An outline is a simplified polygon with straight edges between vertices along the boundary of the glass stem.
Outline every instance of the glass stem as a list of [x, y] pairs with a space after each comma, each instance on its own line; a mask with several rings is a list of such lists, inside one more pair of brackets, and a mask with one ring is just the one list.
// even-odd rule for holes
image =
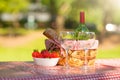
[[68, 50], [70, 49], [67, 49], [65, 50], [66, 54], [65, 65], [66, 69], [70, 68], [69, 67], [68, 62]]
[[88, 50], [89, 49], [85, 48], [85, 59], [84, 66], [87, 67], [88, 66], [87, 63], [88, 65], [87, 56]]

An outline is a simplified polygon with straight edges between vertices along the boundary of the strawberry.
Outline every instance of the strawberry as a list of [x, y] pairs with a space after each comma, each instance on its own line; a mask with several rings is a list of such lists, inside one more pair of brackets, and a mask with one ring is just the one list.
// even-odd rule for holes
[[39, 58], [43, 57], [42, 56], [39, 52], [38, 50], [34, 50], [32, 54], [32, 57]]
[[42, 49], [41, 54], [45, 54], [50, 52], [47, 50], [43, 50]]
[[43, 55], [40, 53], [38, 57], [39, 58], [43, 58]]
[[52, 52], [50, 57], [53, 58], [58, 58], [59, 56], [60, 55], [56, 52]]
[[43, 50], [38, 54], [37, 50], [36, 53], [35, 51], [33, 56], [40, 58], [38, 57], [42, 58], [40, 57], [45, 58], [58, 58], [59, 56], [59, 54], [58, 53], [54, 51], [50, 52], [47, 50]]
[[44, 59], [45, 58], [50, 58], [50, 52], [47, 50], [42, 50], [41, 53]]

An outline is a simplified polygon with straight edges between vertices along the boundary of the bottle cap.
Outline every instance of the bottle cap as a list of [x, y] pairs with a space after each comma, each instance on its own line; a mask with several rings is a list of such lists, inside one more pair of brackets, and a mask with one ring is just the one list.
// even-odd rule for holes
[[80, 12], [80, 23], [83, 23], [84, 25], [85, 21], [85, 13], [84, 12]]

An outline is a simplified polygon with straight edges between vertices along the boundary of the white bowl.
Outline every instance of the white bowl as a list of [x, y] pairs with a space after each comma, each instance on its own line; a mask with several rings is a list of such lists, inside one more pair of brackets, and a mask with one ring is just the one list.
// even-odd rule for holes
[[58, 64], [59, 58], [33, 58], [33, 59], [35, 63], [35, 64], [43, 66], [56, 66], [57, 62]]

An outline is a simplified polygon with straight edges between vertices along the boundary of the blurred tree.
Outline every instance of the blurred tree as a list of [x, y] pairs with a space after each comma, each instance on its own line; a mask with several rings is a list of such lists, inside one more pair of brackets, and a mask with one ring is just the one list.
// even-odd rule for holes
[[99, 3], [97, 7], [98, 7], [101, 12], [102, 10], [102, 15], [101, 13], [102, 17], [102, 22], [101, 23], [103, 27], [102, 26], [100, 38], [101, 40], [101, 44], [103, 41], [103, 40], [106, 36], [106, 27], [105, 29], [106, 25], [106, 24], [111, 23], [113, 23], [113, 16], [115, 15], [113, 15], [115, 11], [115, 8], [117, 7], [114, 7], [114, 2], [115, 2], [118, 0], [114, 0], [114, 1], [113, 3], [113, 0], [105, 0], [106, 1], [99, 0], [98, 3]]
[[7, 13], [13, 15], [14, 15], [14, 19], [15, 19], [13, 22], [13, 26], [16, 27], [18, 27], [19, 26], [18, 17], [20, 13], [25, 12], [28, 8], [29, 0], [0, 0], [0, 14]]
[[71, 3], [75, 0], [42, 0], [41, 2], [49, 7], [48, 8], [48, 9], [52, 16], [51, 22], [53, 23], [55, 29], [58, 31], [62, 29], [64, 29], [65, 16], [67, 16], [71, 8]]
[[81, 10], [82, 10], [86, 11], [91, 10], [97, 6], [98, 5], [98, 1], [96, 0], [73, 0], [75, 1], [71, 4], [72, 8], [70, 14], [69, 12], [69, 17], [72, 19], [79, 21], [79, 14]]

